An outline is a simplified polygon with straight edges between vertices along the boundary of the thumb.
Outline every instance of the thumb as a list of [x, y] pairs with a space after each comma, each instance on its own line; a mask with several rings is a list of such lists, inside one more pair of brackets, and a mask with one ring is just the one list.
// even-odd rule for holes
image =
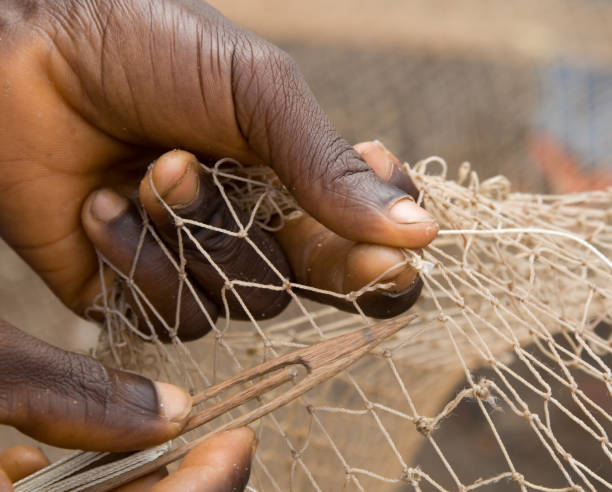
[[236, 43], [232, 75], [234, 101], [237, 121], [242, 133], [252, 148], [275, 169], [280, 178], [304, 209], [320, 222], [341, 236], [355, 241], [413, 248], [423, 247], [433, 240], [438, 230], [433, 218], [425, 210], [414, 203], [416, 189], [405, 172], [388, 160], [389, 173], [376, 173], [335, 129], [317, 102], [296, 66], [289, 56], [279, 49], [247, 33], [243, 33]]
[[191, 407], [191, 397], [183, 390], [170, 384], [154, 382], [142, 376], [107, 368], [91, 357], [67, 352], [47, 344], [26, 334], [0, 319], [0, 423], [13, 426], [34, 438], [55, 446], [100, 451], [123, 451], [139, 449], [163, 442], [175, 436], [183, 427]]

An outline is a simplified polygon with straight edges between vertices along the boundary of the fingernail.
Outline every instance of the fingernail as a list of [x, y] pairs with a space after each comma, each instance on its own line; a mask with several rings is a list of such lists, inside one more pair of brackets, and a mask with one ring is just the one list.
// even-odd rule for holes
[[435, 222], [434, 218], [424, 209], [416, 204], [410, 197], [404, 197], [393, 204], [389, 211], [389, 216], [396, 222], [402, 224], [408, 224], [428, 222]]
[[161, 416], [172, 422], [179, 423], [185, 419], [191, 410], [192, 404], [192, 398], [186, 391], [174, 385], [161, 382], [154, 382], [158, 395]]
[[153, 178], [154, 184], [160, 196], [165, 200], [167, 204], [174, 208], [179, 208], [188, 205], [193, 202], [198, 195], [199, 187], [199, 179], [197, 169], [197, 162], [192, 154], [183, 151], [177, 150], [168, 153], [158, 159], [153, 168]]
[[90, 208], [91, 214], [98, 220], [104, 222], [108, 222], [114, 219], [123, 213], [127, 209], [129, 204], [128, 200], [111, 190], [104, 189], [95, 192]]

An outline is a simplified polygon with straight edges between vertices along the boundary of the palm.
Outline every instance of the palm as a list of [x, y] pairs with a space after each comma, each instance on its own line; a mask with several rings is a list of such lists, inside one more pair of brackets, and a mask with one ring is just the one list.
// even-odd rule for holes
[[[79, 312], [83, 310], [82, 300], [91, 298], [85, 291], [96, 288], [97, 263], [93, 248], [82, 227], [80, 215], [83, 202], [92, 191], [103, 186], [135, 189], [150, 162], [163, 150], [178, 147], [187, 148], [199, 153], [202, 157], [228, 155], [247, 161], [254, 159], [235, 122], [229, 80], [222, 77], [212, 81], [206, 92], [216, 97], [203, 101], [198, 72], [190, 53], [183, 52], [184, 61], [172, 59], [162, 33], [158, 51], [147, 58], [140, 56], [139, 35], [121, 37], [121, 50], [111, 44], [106, 44], [103, 67], [99, 57], [79, 56], [75, 49], [97, 49], [97, 36], [75, 39], [58, 36], [50, 50], [47, 40], [32, 41], [25, 57], [22, 52], [0, 66], [1, 77], [13, 88], [23, 88], [2, 101], [3, 126], [1, 135], [0, 161], [6, 164], [0, 177], [0, 208], [5, 211], [0, 222], [0, 232], [46, 281], [65, 303]], [[169, 62], [182, 64], [182, 77], [175, 78]], [[133, 27], [116, 23], [117, 31]], [[48, 57], [48, 63], [40, 67], [40, 57]], [[215, 72], [222, 73], [224, 67], [215, 67]], [[132, 73], [122, 73], [127, 66]], [[49, 77], [56, 83], [49, 85]]]

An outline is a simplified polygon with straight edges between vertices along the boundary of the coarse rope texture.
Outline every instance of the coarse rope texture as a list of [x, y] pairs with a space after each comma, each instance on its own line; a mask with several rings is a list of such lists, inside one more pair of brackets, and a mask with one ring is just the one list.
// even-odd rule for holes
[[[440, 224], [440, 235], [419, 254], [406, 250], [404, 263], [417, 268], [425, 286], [412, 312], [419, 317], [346, 370], [253, 424], [259, 443], [249, 484], [250, 490], [494, 490], [591, 491], [612, 489], [612, 370], [612, 190], [562, 195], [512, 193], [509, 181], [500, 175], [482, 182], [465, 162], [456, 180], [448, 180], [445, 161], [434, 156], [413, 166], [403, 165], [420, 191], [419, 200]], [[234, 287], [286, 288], [293, 301], [279, 317], [265, 321], [235, 321], [225, 312], [204, 339], [184, 343], [175, 336], [176, 327], [163, 322], [171, 343], [162, 343], [150, 323], [137, 322], [137, 310], [154, 317], [156, 312], [131, 277], [120, 274], [111, 291], [104, 290], [89, 313], [104, 318], [105, 331], [96, 355], [107, 363], [189, 388], [194, 394], [261, 362], [372, 323], [358, 308], [361, 293], [390, 286], [373, 282], [343, 297], [354, 303], [358, 315], [299, 298], [300, 291], [313, 288], [285, 281], [283, 287], [232, 280], [219, 269], [226, 282], [223, 295], [241, 297]], [[269, 230], [302, 213], [269, 168], [244, 167], [226, 158], [207, 169], [230, 208], [250, 211], [250, 219], [237, 233], [183, 220], [167, 207], [175, 217], [180, 250], [184, 241], [195, 241], [190, 228], [202, 227], [242, 237], [246, 242], [252, 223]], [[177, 439], [175, 445], [203, 434], [269, 399], [267, 395]], [[186, 272], [186, 259], [172, 257], [144, 216], [144, 233], [153, 236], [176, 267], [182, 291], [193, 290]], [[467, 468], [460, 463], [483, 446], [495, 467], [475, 459]], [[461, 418], [467, 406], [481, 430], [466, 434]], [[434, 458], [421, 463], [421, 448], [427, 447]], [[523, 469], [525, 456], [537, 466]], [[210, 263], [213, 259], [200, 246], [200, 252]], [[101, 256], [99, 266], [111, 265]]]

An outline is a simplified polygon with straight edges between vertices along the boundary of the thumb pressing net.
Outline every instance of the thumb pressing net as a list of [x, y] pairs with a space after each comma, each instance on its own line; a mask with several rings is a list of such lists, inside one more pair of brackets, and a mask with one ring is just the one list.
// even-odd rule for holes
[[[254, 491], [315, 490], [604, 490], [612, 488], [611, 412], [612, 240], [612, 190], [551, 196], [510, 192], [510, 183], [501, 176], [483, 181], [464, 163], [456, 180], [448, 180], [444, 161], [434, 158], [406, 167], [420, 192], [419, 200], [441, 225], [439, 237], [419, 255], [406, 250], [404, 264], [417, 268], [425, 286], [413, 310], [419, 317], [346, 370], [253, 424], [259, 442], [249, 485]], [[284, 283], [293, 301], [279, 317], [267, 321], [231, 319], [227, 310], [204, 339], [184, 343], [174, 335], [176, 326], [164, 325], [171, 343], [162, 343], [149, 322], [136, 321], [139, 308], [155, 313], [131, 276], [119, 276], [112, 289], [103, 293], [91, 312], [103, 313], [105, 330], [97, 355], [112, 364], [183, 386], [195, 393], [266, 360], [372, 323], [364, 314], [351, 314], [299, 297], [307, 286]], [[246, 242], [253, 223], [269, 229], [273, 215], [288, 220], [301, 212], [269, 170], [247, 167], [225, 160], [203, 171], [210, 174], [229, 207], [250, 212], [250, 220], [237, 226]], [[191, 440], [268, 399], [266, 395], [176, 440]], [[193, 288], [186, 273], [187, 259], [172, 257], [183, 291]], [[220, 272], [225, 281], [223, 298], [241, 297], [237, 286], [244, 284]], [[375, 282], [345, 296], [358, 310], [361, 293], [390, 286]], [[194, 241], [191, 230], [175, 215], [179, 242]], [[169, 254], [146, 219], [142, 237], [149, 234]], [[188, 227], [212, 228], [209, 224], [192, 223]], [[279, 289], [278, 283], [256, 287]], [[213, 261], [204, 249], [200, 251], [207, 261]], [[112, 266], [102, 257], [101, 266]]]

